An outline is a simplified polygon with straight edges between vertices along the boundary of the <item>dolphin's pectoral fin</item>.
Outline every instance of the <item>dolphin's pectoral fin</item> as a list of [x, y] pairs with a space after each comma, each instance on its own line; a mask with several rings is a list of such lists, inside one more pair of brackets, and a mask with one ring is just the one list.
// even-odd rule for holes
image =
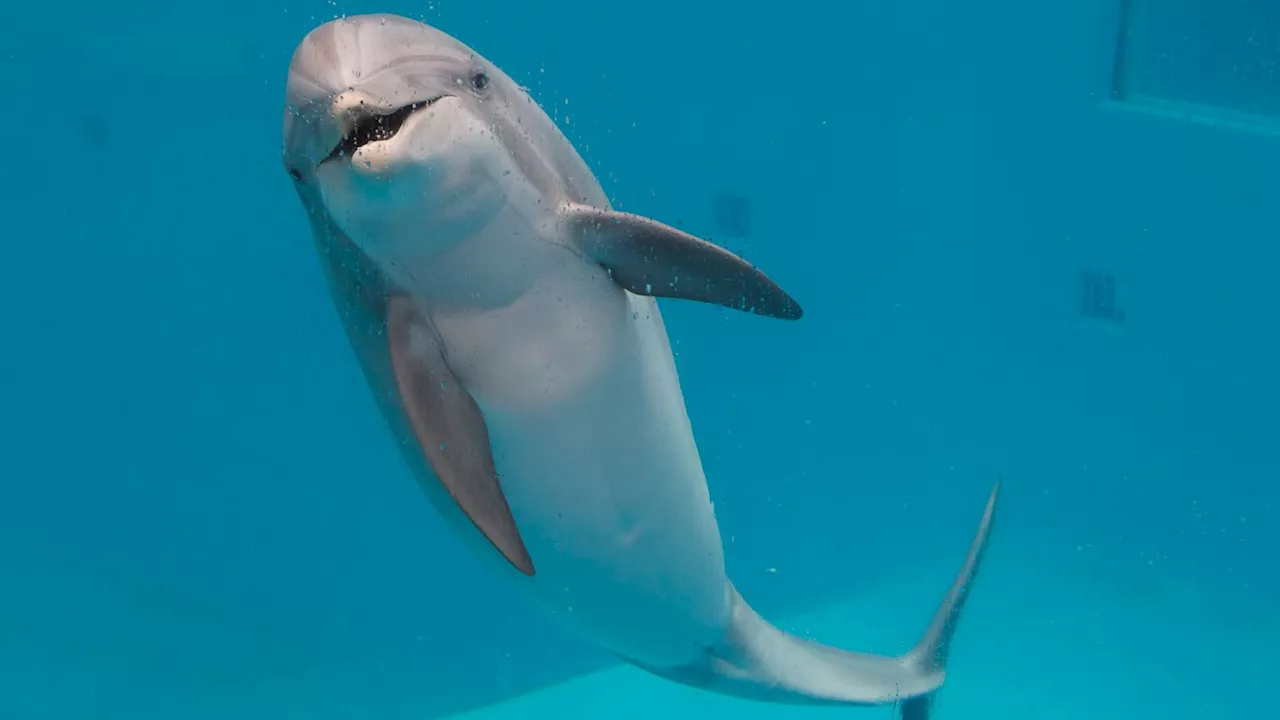
[[395, 381], [403, 408], [421, 451], [444, 487], [463, 512], [508, 561], [523, 573], [532, 576], [534, 568], [502, 490], [495, 468], [484, 417], [473, 399], [447, 366], [433, 328], [410, 299], [401, 294], [388, 299], [386, 322], [388, 347]]
[[315, 243], [334, 306], [380, 412], [429, 500], [440, 507], [445, 520], [464, 533], [476, 527], [510, 563], [529, 576], [534, 573], [532, 562], [520, 536], [496, 476], [485, 422], [477, 406], [444, 361], [429, 323], [376, 264], [346, 236], [326, 212], [314, 186], [296, 185], [311, 224]]
[[803, 313], [799, 304], [762, 272], [731, 252], [675, 228], [642, 216], [571, 204], [561, 213], [560, 220], [568, 224], [569, 234], [579, 250], [609, 270], [615, 282], [631, 292], [642, 295], [686, 299], [715, 304], [780, 319], [799, 319]]
[[921, 640], [905, 655], [894, 657], [850, 652], [803, 639], [778, 629], [755, 613], [736, 590], [731, 588], [731, 620], [725, 639], [696, 664], [677, 668], [642, 667], [667, 679], [733, 696], [781, 703], [828, 705], [897, 705], [903, 720], [930, 720], [933, 699], [944, 680], [949, 649], [960, 615], [982, 561], [988, 543], [999, 492], [999, 482], [990, 494], [983, 516], [962, 567]]

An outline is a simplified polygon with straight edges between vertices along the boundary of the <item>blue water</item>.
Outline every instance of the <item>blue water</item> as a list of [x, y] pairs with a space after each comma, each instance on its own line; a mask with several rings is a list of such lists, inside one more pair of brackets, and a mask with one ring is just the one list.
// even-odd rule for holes
[[1280, 15], [1264, 1], [1042, 0], [820, 2], [423, 0], [180, 3], [136, 1], [6, 6], [0, 37], [4, 73], [0, 386], [0, 720], [190, 718], [574, 718], [887, 716], [889, 711], [812, 711], [730, 702], [645, 677], [567, 633], [481, 570], [439, 521], [394, 451], [332, 308], [297, 199], [279, 160], [283, 86], [292, 49], [311, 28], [342, 13], [393, 12], [425, 19], [465, 41], [528, 86], [585, 155], [617, 206], [708, 236], [761, 266], [806, 307], [803, 321], [787, 324], [690, 303], [662, 302], [736, 585], [760, 612], [791, 630], [853, 649], [900, 653], [915, 640], [961, 559], [991, 483], [1002, 475], [1006, 492], [992, 549], [959, 635], [937, 718], [1270, 718], [1280, 635], [1279, 362], [1280, 119]]

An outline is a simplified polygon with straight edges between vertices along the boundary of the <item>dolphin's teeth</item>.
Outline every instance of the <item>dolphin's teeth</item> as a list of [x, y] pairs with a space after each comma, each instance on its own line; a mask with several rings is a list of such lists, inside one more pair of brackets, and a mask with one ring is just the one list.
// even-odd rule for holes
[[357, 117], [341, 140], [325, 160], [343, 156], [351, 157], [358, 148], [371, 143], [388, 140], [396, 135], [410, 116], [417, 110], [428, 107], [445, 96], [441, 95], [428, 100], [411, 103], [384, 114], [367, 113]]

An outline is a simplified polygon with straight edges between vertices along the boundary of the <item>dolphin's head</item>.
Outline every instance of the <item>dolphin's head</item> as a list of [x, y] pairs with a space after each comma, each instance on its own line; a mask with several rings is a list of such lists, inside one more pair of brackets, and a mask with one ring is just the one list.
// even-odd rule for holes
[[436, 253], [485, 224], [503, 206], [502, 178], [511, 159], [500, 141], [499, 119], [520, 90], [509, 77], [470, 48], [445, 33], [418, 22], [394, 15], [363, 15], [328, 22], [309, 33], [296, 49], [288, 74], [283, 139], [283, 164], [302, 194], [320, 200], [333, 220], [354, 242], [375, 257], [402, 252], [408, 242], [415, 253]]

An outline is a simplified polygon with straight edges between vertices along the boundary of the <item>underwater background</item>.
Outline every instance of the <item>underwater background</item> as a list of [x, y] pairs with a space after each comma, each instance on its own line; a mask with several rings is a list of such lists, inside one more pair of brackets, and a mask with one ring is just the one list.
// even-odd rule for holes
[[0, 26], [5, 83], [0, 368], [0, 719], [415, 718], [888, 717], [890, 710], [806, 710], [725, 700], [645, 676], [563, 630], [475, 563], [424, 499], [386, 433], [331, 305], [301, 207], [279, 160], [285, 72], [294, 47], [311, 28], [344, 13], [391, 12], [425, 20], [466, 42], [529, 88], [585, 156], [616, 205], [709, 237], [763, 268], [806, 307], [803, 321], [783, 324], [697, 303], [661, 302], [736, 585], [760, 612], [787, 629], [848, 648], [897, 654], [914, 643], [960, 563], [993, 481], [1005, 479], [1001, 516], [957, 641], [936, 718], [1194, 718], [1273, 717], [1280, 623], [1280, 381], [1280, 212], [1280, 5], [1262, 0], [864, 0], [849, 2], [422, 0], [10, 3]]

